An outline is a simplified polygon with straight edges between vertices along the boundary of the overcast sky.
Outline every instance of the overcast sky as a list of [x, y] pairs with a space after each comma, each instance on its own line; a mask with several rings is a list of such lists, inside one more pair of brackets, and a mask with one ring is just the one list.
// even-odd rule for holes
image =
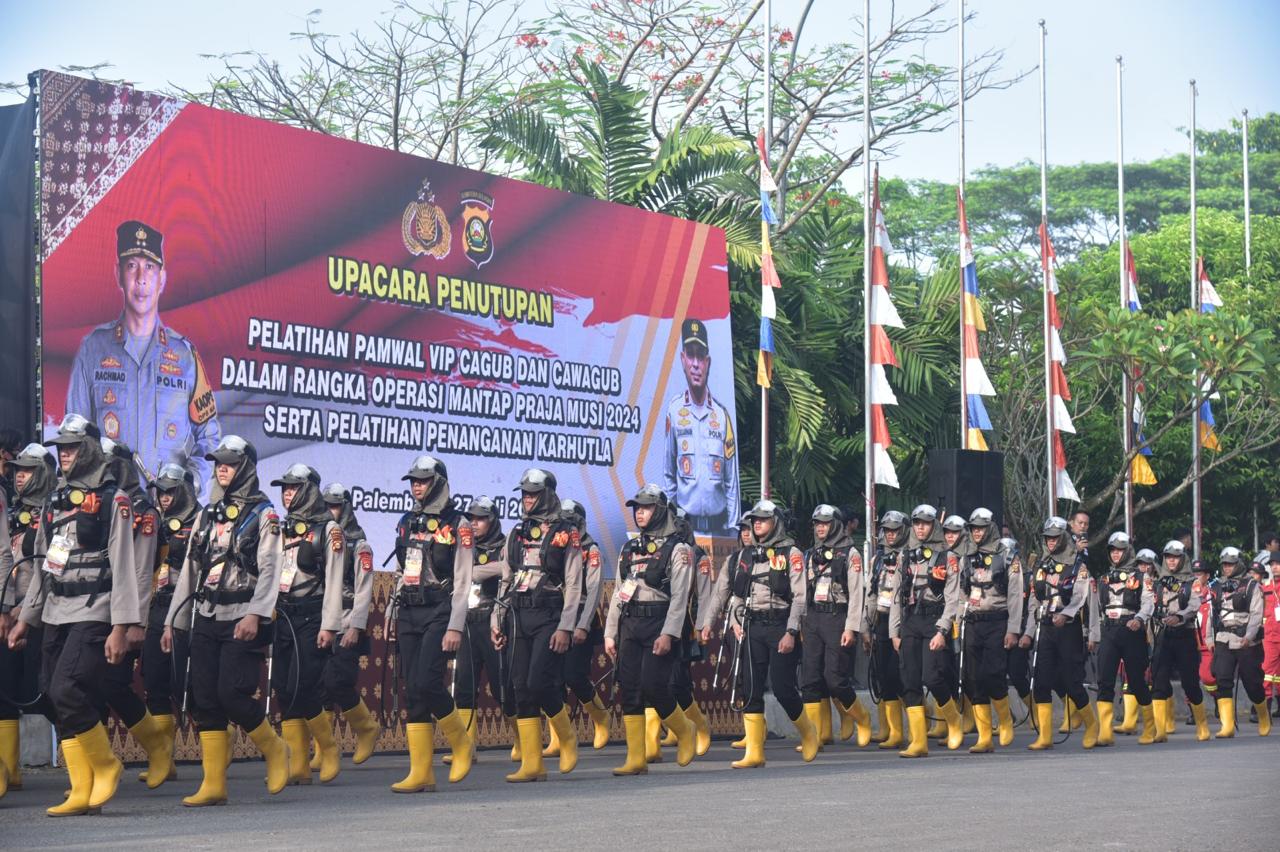
[[[1055, 164], [1115, 159], [1115, 55], [1124, 54], [1126, 67], [1126, 160], [1143, 160], [1186, 149], [1178, 128], [1188, 125], [1188, 79], [1198, 79], [1200, 127], [1221, 127], [1246, 107], [1254, 115], [1280, 109], [1280, 0], [1057, 0], [969, 0], [967, 7], [979, 16], [966, 29], [970, 54], [992, 47], [1005, 49], [1008, 71], [1033, 69], [1037, 61], [1037, 19], [1048, 20], [1049, 160]], [[114, 66], [106, 75], [127, 79], [144, 88], [164, 88], [169, 83], [197, 88], [217, 64], [198, 55], [248, 49], [262, 50], [288, 66], [299, 52], [288, 34], [301, 28], [308, 11], [321, 5], [323, 29], [337, 34], [368, 26], [385, 2], [327, 2], [315, 0], [223, 0], [214, 4], [175, 3], [170, 0], [46, 0], [45, 4], [0, 0], [0, 81], [21, 81], [30, 70], [108, 61]], [[1038, 157], [1038, 88], [1034, 73], [1011, 90], [985, 94], [968, 108], [968, 162], [970, 169], [988, 163], [1004, 165]], [[951, 179], [956, 175], [955, 131], [912, 139], [883, 170], [892, 176]], [[848, 10], [862, 7], [856, 0], [817, 0], [809, 25], [813, 33], [851, 33]], [[775, 0], [775, 24], [792, 26], [803, 0]], [[953, 65], [956, 51], [953, 37], [932, 44], [925, 58]], [[537, 17], [549, 0], [524, 3], [526, 17]], [[873, 31], [877, 10], [887, 10], [887, 0], [872, 0]], [[900, 8], [911, 8], [913, 0], [900, 0]]]

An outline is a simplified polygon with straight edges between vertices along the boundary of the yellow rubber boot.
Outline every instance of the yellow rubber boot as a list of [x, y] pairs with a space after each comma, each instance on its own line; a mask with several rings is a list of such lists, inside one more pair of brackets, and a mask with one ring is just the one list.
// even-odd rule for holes
[[928, 756], [928, 726], [924, 706], [908, 706], [906, 710], [909, 735], [909, 741], [906, 748], [897, 752], [901, 758], [915, 758]]
[[1235, 703], [1233, 698], [1219, 698], [1217, 702], [1221, 726], [1219, 731], [1216, 735], [1217, 738], [1234, 738], [1236, 729], [1235, 720]]
[[740, 760], [732, 762], [731, 767], [736, 768], [757, 768], [765, 766], [764, 744], [767, 730], [764, 714], [760, 713], [744, 713], [743, 722], [746, 733], [744, 738], [746, 742], [744, 755]]
[[885, 708], [887, 729], [888, 733], [886, 737], [878, 746], [882, 749], [900, 749], [904, 744], [902, 721], [902, 704], [901, 699], [882, 701], [881, 706]]
[[379, 724], [362, 700], [352, 708], [342, 711], [342, 715], [351, 727], [357, 738], [356, 745], [353, 755], [353, 763], [357, 765], [361, 764], [368, 760], [373, 754], [379, 734]]
[[799, 749], [805, 762], [811, 762], [817, 755], [822, 748], [818, 727], [807, 712], [803, 712], [792, 722], [800, 736], [801, 741]]
[[688, 765], [696, 755], [696, 734], [693, 724], [677, 703], [674, 711], [667, 717], [662, 720], [667, 729], [676, 735], [677, 759], [677, 765], [682, 767]]
[[1268, 705], [1268, 701], [1264, 700], [1263, 702], [1252, 704], [1253, 708], [1258, 718], [1258, 735], [1264, 737], [1269, 735], [1271, 731], [1271, 722], [1270, 709]]
[[92, 767], [84, 753], [80, 742], [75, 737], [61, 742], [63, 753], [63, 759], [67, 769], [70, 785], [70, 793], [62, 803], [45, 810], [49, 817], [75, 816], [100, 812], [100, 808], [91, 808], [90, 803], [93, 781]]
[[856, 742], [859, 748], [864, 748], [871, 742], [873, 734], [870, 715], [866, 708], [855, 697], [851, 707], [843, 708], [845, 717], [853, 720], [856, 730]]
[[1019, 696], [1022, 703], [1027, 712], [1026, 718], [1023, 723], [1030, 729], [1033, 725], [1033, 721], [1035, 717], [1035, 702], [1030, 694], [1020, 694]]
[[663, 761], [660, 736], [661, 720], [656, 710], [647, 706], [645, 711], [646, 727], [646, 760], [650, 763], [659, 763]]
[[288, 785], [312, 785], [311, 771], [308, 757], [311, 737], [306, 719], [286, 719], [281, 722], [281, 735], [289, 750], [288, 769], [289, 776]]
[[994, 747], [992, 739], [992, 713], [990, 704], [978, 704], [973, 706], [977, 736], [977, 742], [969, 748], [969, 753], [973, 754], [990, 753], [994, 751]]
[[560, 744], [557, 732], [554, 727], [548, 724], [548, 743], [541, 751], [543, 758], [552, 757], [558, 757], [560, 754]]
[[[176, 765], [173, 761], [174, 748], [176, 736], [176, 719], [170, 714], [161, 714], [152, 716], [157, 731], [155, 735], [160, 743], [159, 747], [163, 748], [168, 755], [170, 768], [164, 781], [177, 779]], [[151, 775], [150, 768], [140, 771], [137, 779], [142, 782], [149, 782]], [[133, 734], [141, 745], [142, 741], [137, 731]], [[148, 783], [149, 788], [154, 789], [154, 786]], [[150, 762], [150, 751], [148, 757]]]
[[1091, 749], [1098, 745], [1099, 731], [1099, 721], [1091, 702], [1078, 709], [1079, 714], [1084, 726], [1082, 745], [1084, 749]]
[[1196, 735], [1198, 741], [1207, 741], [1210, 737], [1210, 731], [1207, 721], [1205, 708], [1203, 702], [1196, 704], [1192, 704], [1191, 707], [1196, 727]]
[[430, 723], [407, 723], [406, 728], [406, 739], [410, 761], [409, 773], [404, 779], [391, 785], [392, 792], [408, 794], [423, 792], [432, 792], [436, 789], [433, 765], [434, 741], [434, 726]]
[[321, 759], [321, 763], [319, 771], [319, 780], [323, 783], [329, 783], [337, 777], [340, 771], [340, 754], [333, 734], [331, 714], [322, 712], [306, 722], [315, 743], [317, 753]]
[[948, 733], [946, 722], [938, 711], [936, 703], [931, 698], [927, 698], [924, 705], [927, 720], [932, 719], [928, 729], [927, 735], [930, 739], [941, 740], [946, 740]]
[[472, 746], [466, 723], [459, 711], [455, 709], [437, 722], [439, 729], [444, 735], [450, 747], [452, 760], [450, 764], [449, 779], [450, 783], [458, 783], [468, 775], [472, 766]]
[[708, 752], [711, 744], [711, 737], [710, 726], [697, 701], [695, 700], [684, 711], [687, 718], [693, 723], [695, 730], [695, 747], [697, 756], [703, 756]]
[[1057, 733], [1068, 733], [1071, 729], [1071, 716], [1075, 711], [1074, 704], [1071, 698], [1064, 698], [1063, 718]]
[[541, 746], [541, 717], [517, 718], [522, 759], [520, 768], [515, 772], [505, 776], [506, 781], [512, 783], [523, 783], [545, 781], [547, 777], [543, 761]]
[[269, 793], [278, 794], [288, 785], [290, 776], [289, 763], [289, 750], [285, 743], [275, 732], [268, 720], [264, 719], [257, 728], [249, 732], [250, 738], [263, 755], [266, 763], [267, 774], [266, 783]]
[[1037, 732], [1037, 739], [1027, 747], [1030, 751], [1051, 750], [1053, 746], [1053, 707], [1051, 702], [1034, 704]]
[[1115, 727], [1115, 733], [1130, 735], [1136, 732], [1139, 716], [1139, 706], [1137, 697], [1125, 692], [1123, 699], [1124, 716], [1120, 725]]
[[143, 718], [129, 729], [134, 738], [146, 751], [148, 759], [148, 768], [146, 772], [146, 781], [148, 788], [155, 789], [173, 777], [174, 767], [170, 743], [165, 737], [156, 719], [148, 712], [144, 712]]
[[[321, 770], [323, 763], [323, 754], [318, 744], [318, 741], [314, 741], [312, 745], [312, 754], [309, 766], [312, 772], [317, 772]], [[327, 710], [322, 710], [321, 715], [326, 719], [331, 731], [333, 718], [331, 712]]]
[[616, 776], [630, 776], [647, 774], [647, 762], [645, 758], [645, 719], [642, 714], [623, 715], [626, 745], [626, 758], [623, 765], [612, 770], [612, 774]]
[[[835, 699], [835, 708], [840, 720], [839, 725], [839, 737], [840, 741], [847, 741], [852, 738], [856, 732], [857, 728], [856, 720], [850, 712], [851, 707], [847, 708], [839, 701]], [[856, 705], [856, 695], [853, 703]]]
[[0, 760], [0, 800], [8, 793], [8, 771], [6, 766]]
[[967, 735], [974, 732], [976, 725], [973, 706], [967, 697], [962, 697], [961, 702], [962, 734]]
[[888, 737], [888, 723], [887, 702], [882, 700], [876, 705], [877, 709], [877, 728], [875, 732], [872, 736], [872, 740], [878, 744], [883, 743]]
[[[518, 763], [522, 762], [522, 747], [517, 717], [513, 716], [505, 716], [506, 720], [511, 730], [513, 742], [510, 754], [510, 761]], [[539, 742], [539, 749], [541, 749], [541, 742]]]
[[1114, 746], [1114, 703], [1099, 701], [1097, 705], [1097, 712], [1099, 723], [1099, 730], [1096, 745], [1100, 747]]
[[9, 790], [22, 790], [22, 779], [19, 755], [20, 746], [19, 725], [19, 719], [0, 720], [0, 760], [7, 771], [8, 785]]
[[1171, 735], [1176, 733], [1175, 716], [1175, 703], [1173, 697], [1165, 702], [1163, 709], [1163, 725], [1165, 735]]
[[819, 703], [818, 711], [819, 710], [817, 725], [819, 737], [819, 741], [821, 745], [834, 744], [833, 721], [833, 717], [831, 703], [830, 699], [824, 698]]
[[93, 773], [93, 780], [88, 804], [90, 808], [99, 808], [111, 800], [117, 791], [119, 779], [123, 771], [123, 765], [113, 754], [105, 727], [101, 722], [86, 732], [76, 735], [76, 739], [80, 744], [81, 750]]
[[228, 745], [225, 756], [225, 768], [229, 769], [233, 761], [235, 744], [237, 735], [236, 726], [229, 723], [226, 729]]
[[997, 720], [998, 742], [1001, 747], [1008, 747], [1014, 742], [1014, 725], [1008, 697], [1003, 697], [992, 701]]
[[567, 706], [562, 705], [560, 711], [553, 717], [549, 718], [549, 723], [556, 732], [560, 743], [559, 770], [563, 775], [570, 772], [576, 767], [578, 760], [577, 741], [576, 732], [568, 715]]
[[1159, 742], [1164, 742], [1165, 740], [1158, 738], [1164, 734], [1156, 721], [1153, 707], [1149, 704], [1139, 706], [1142, 728], [1138, 741], [1138, 745], [1148, 745]]
[[226, 730], [200, 731], [201, 757], [203, 775], [201, 784], [195, 794], [182, 798], [182, 805], [189, 807], [202, 807], [224, 805], [227, 801], [227, 755], [229, 751], [229, 737]]
[[742, 737], [731, 742], [730, 747], [734, 749], [745, 749], [747, 742], [745, 731]]
[[[803, 705], [803, 715], [808, 721], [819, 733], [819, 741], [818, 750], [822, 752], [823, 746], [823, 742], [820, 737], [821, 727], [821, 702], [810, 702]], [[799, 744], [793, 749], [797, 752], [803, 752], [804, 746]]]
[[661, 744], [665, 747], [672, 747], [678, 745], [678, 736], [676, 732], [664, 726], [665, 730], [665, 734], [662, 737]]
[[963, 720], [959, 709], [954, 700], [950, 700], [938, 707], [939, 712], [947, 723], [948, 731], [947, 746], [948, 750], [958, 750], [963, 744], [964, 737], [963, 726]]
[[593, 748], [597, 750], [604, 748], [608, 743], [610, 738], [609, 723], [609, 714], [598, 695], [595, 695], [591, 701], [582, 707], [593, 723]]

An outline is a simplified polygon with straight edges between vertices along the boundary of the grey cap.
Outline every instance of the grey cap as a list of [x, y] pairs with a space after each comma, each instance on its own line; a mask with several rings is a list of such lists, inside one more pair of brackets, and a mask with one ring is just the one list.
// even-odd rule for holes
[[481, 517], [497, 518], [497, 509], [493, 499], [487, 496], [481, 495], [472, 499], [466, 508], [465, 514], [471, 518]]
[[931, 505], [927, 504], [921, 504], [912, 509], [911, 518], [912, 522], [921, 521], [935, 522], [937, 519], [937, 509]]
[[1142, 563], [1154, 565], [1159, 561], [1157, 555], [1152, 549], [1145, 548], [1138, 551], [1136, 555], [1136, 561]]
[[223, 436], [216, 448], [205, 456], [206, 459], [217, 463], [237, 465], [247, 458], [256, 465], [258, 458], [256, 448], [247, 440], [237, 435], [229, 434]]
[[19, 452], [11, 463], [19, 467], [39, 467], [42, 463], [52, 468], [57, 465], [52, 453], [44, 445], [33, 442], [28, 444]]
[[341, 505], [350, 499], [350, 494], [344, 485], [339, 482], [333, 482], [326, 486], [322, 491], [321, 495], [324, 502], [330, 505]]
[[814, 522], [830, 523], [844, 521], [844, 514], [837, 508], [829, 504], [819, 504], [814, 510], [811, 519]]
[[772, 500], [766, 499], [761, 499], [743, 516], [753, 520], [774, 518], [778, 516], [779, 508]]
[[579, 524], [585, 524], [587, 517], [585, 508], [579, 501], [572, 499], [562, 499], [560, 505], [562, 515], [567, 519], [571, 517]]
[[557, 487], [556, 477], [549, 471], [538, 468], [528, 468], [523, 473], [519, 485], [513, 490], [529, 493], [540, 493], [549, 487], [553, 490]]
[[950, 515], [945, 518], [942, 525], [945, 531], [960, 532], [964, 530], [966, 525], [964, 518], [958, 515]]
[[272, 486], [284, 486], [301, 485], [310, 480], [319, 486], [320, 479], [319, 474], [311, 467], [302, 463], [293, 463], [280, 478], [272, 481]]
[[1163, 549], [1163, 555], [1168, 556], [1186, 556], [1186, 550], [1185, 545], [1180, 541], [1175, 539], [1167, 542]]
[[1059, 516], [1055, 515], [1046, 520], [1042, 528], [1042, 537], [1055, 537], [1065, 535], [1068, 530], [1068, 524], [1066, 520]]
[[401, 477], [401, 480], [428, 480], [437, 477], [448, 478], [447, 470], [443, 462], [430, 455], [425, 454], [419, 456], [414, 459], [407, 473]]
[[97, 426], [78, 413], [69, 413], [63, 418], [56, 435], [44, 443], [45, 446], [80, 444], [87, 438], [100, 439], [101, 433]]
[[993, 523], [994, 517], [992, 511], [984, 507], [980, 507], [973, 510], [969, 518], [968, 522], [970, 526], [981, 527], [989, 526]]
[[1107, 543], [1109, 549], [1126, 550], [1131, 544], [1130, 538], [1124, 531], [1117, 531], [1110, 536]]
[[1238, 547], [1228, 546], [1222, 549], [1219, 555], [1220, 562], [1224, 564], [1239, 564], [1241, 561], [1241, 552]]
[[626, 506], [631, 508], [643, 506], [665, 506], [669, 503], [667, 496], [657, 484], [647, 483], [636, 493], [634, 497], [626, 501]]
[[881, 519], [880, 526], [886, 529], [901, 529], [906, 525], [907, 519], [905, 515], [901, 512], [896, 510], [890, 510], [885, 512]]
[[179, 487], [185, 482], [194, 484], [194, 475], [181, 465], [174, 462], [169, 462], [162, 465], [152, 485], [159, 490], [168, 491]]

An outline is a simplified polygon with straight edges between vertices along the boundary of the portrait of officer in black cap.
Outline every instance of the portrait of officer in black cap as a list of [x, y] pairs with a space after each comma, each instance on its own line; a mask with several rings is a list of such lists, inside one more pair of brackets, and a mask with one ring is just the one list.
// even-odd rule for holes
[[671, 501], [684, 509], [695, 532], [736, 537], [736, 516], [739, 503], [739, 485], [734, 424], [727, 408], [713, 398], [708, 386], [711, 361], [707, 326], [702, 320], [687, 318], [681, 324], [680, 360], [688, 387], [671, 398], [666, 407], [663, 490]]
[[177, 461], [194, 475], [198, 494], [208, 480], [210, 468], [204, 457], [218, 445], [220, 433], [213, 391], [194, 344], [160, 320], [159, 303], [167, 282], [163, 235], [151, 225], [132, 219], [117, 226], [116, 257], [113, 273], [122, 298], [122, 313], [115, 319], [94, 328], [80, 343], [71, 371], [66, 410], [81, 413], [98, 426], [103, 435], [134, 448], [144, 468], [154, 476], [166, 462]]

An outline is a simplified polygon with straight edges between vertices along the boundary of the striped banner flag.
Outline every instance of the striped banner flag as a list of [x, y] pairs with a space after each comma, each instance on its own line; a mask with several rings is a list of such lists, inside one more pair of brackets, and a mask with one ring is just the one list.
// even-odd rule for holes
[[894, 466], [888, 452], [891, 441], [883, 406], [899, 404], [885, 374], [885, 365], [899, 366], [885, 327], [903, 328], [903, 323], [891, 300], [887, 267], [887, 257], [892, 251], [879, 195], [879, 178], [877, 165], [874, 184], [874, 227], [869, 311], [871, 335], [870, 355], [871, 365], [871, 381], [867, 396], [871, 408], [873, 469], [873, 482], [898, 489], [899, 483]]
[[774, 348], [772, 322], [776, 317], [776, 303], [772, 289], [780, 287], [780, 281], [774, 264], [769, 234], [770, 224], [777, 224], [778, 220], [771, 206], [769, 194], [777, 191], [776, 183], [769, 169], [763, 127], [757, 137], [760, 170], [759, 183], [761, 206], [761, 261], [762, 283], [759, 348], [757, 366], [757, 384], [764, 388], [771, 388]]
[[[1142, 402], [1142, 394], [1145, 390], [1141, 364], [1134, 364], [1133, 407], [1130, 426], [1131, 444], [1140, 448], [1131, 465], [1131, 480], [1135, 485], [1153, 486], [1157, 484], [1157, 478], [1148, 460], [1152, 453], [1151, 447], [1145, 444], [1145, 409]], [[1131, 313], [1141, 312], [1142, 306], [1138, 290], [1139, 282], [1134, 259], [1130, 245], [1126, 242], [1124, 246], [1126, 277], [1126, 306]]]
[[982, 397], [996, 394], [981, 361], [978, 344], [978, 332], [986, 329], [979, 302], [979, 291], [975, 258], [970, 238], [963, 194], [957, 189], [960, 232], [960, 252], [962, 276], [962, 368], [964, 375], [968, 426], [964, 449], [985, 451], [989, 449], [983, 433], [993, 428]]
[[[1200, 406], [1200, 443], [1203, 448], [1216, 451], [1221, 449], [1220, 442], [1215, 430], [1215, 423], [1210, 400], [1220, 398], [1216, 392], [1205, 397]], [[1215, 313], [1218, 308], [1223, 307], [1223, 303], [1207, 274], [1202, 255], [1197, 260], [1197, 264], [1200, 294], [1199, 312], [1207, 314]], [[1203, 387], [1202, 392], [1209, 388]]]
[[1048, 320], [1049, 326], [1051, 371], [1050, 384], [1051, 399], [1046, 402], [1052, 407], [1053, 437], [1053, 462], [1055, 482], [1055, 493], [1061, 498], [1079, 502], [1079, 496], [1066, 468], [1067, 461], [1062, 436], [1064, 432], [1075, 434], [1075, 429], [1065, 403], [1071, 397], [1065, 374], [1066, 356], [1059, 336], [1063, 325], [1057, 304], [1058, 288], [1055, 269], [1056, 257], [1046, 226], [1042, 221], [1040, 228], [1042, 255], [1042, 266], [1046, 279]]

